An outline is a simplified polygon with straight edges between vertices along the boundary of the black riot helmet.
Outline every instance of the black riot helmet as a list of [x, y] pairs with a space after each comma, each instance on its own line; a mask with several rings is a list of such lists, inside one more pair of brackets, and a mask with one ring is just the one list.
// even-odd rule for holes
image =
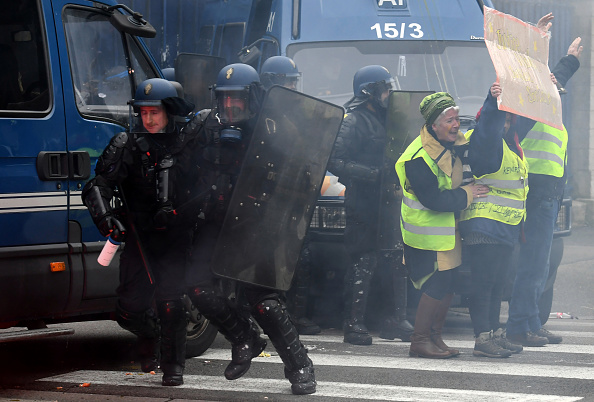
[[[166, 132], [172, 131], [174, 120], [171, 116], [187, 116], [193, 109], [195, 105], [178, 96], [178, 92], [174, 84], [166, 79], [158, 78], [152, 78], [144, 81], [138, 85], [133, 99], [129, 101], [129, 105], [133, 108], [135, 113], [140, 113], [140, 107], [146, 106], [163, 107], [168, 115], [169, 125]], [[137, 126], [131, 120], [131, 127]]]
[[291, 58], [284, 56], [274, 56], [267, 59], [262, 65], [260, 75], [261, 81], [265, 89], [269, 89], [273, 84], [300, 91], [301, 72], [299, 72], [296, 64]]
[[353, 107], [361, 104], [367, 101], [371, 101], [374, 105], [383, 109], [387, 108], [388, 97], [382, 99], [382, 95], [387, 91], [396, 90], [395, 82], [389, 71], [385, 67], [378, 65], [369, 65], [360, 69], [355, 73], [353, 81], [353, 88], [354, 98], [349, 101], [345, 107]]
[[129, 102], [135, 107], [146, 106], [163, 106], [162, 100], [169, 97], [177, 97], [177, 92], [174, 86], [167, 80], [160, 78], [154, 78], [143, 81], [137, 88], [135, 94], [134, 99]]
[[236, 63], [225, 66], [219, 73], [214, 88], [214, 94], [218, 116], [222, 124], [230, 125], [237, 124], [248, 120], [255, 116], [258, 111], [259, 106], [258, 101], [258, 92], [260, 84], [260, 79], [256, 70], [249, 65], [241, 63]]
[[137, 87], [134, 99], [130, 100], [129, 104], [133, 106], [137, 112], [140, 106], [164, 106], [166, 110], [170, 115], [185, 116], [193, 110], [194, 106], [192, 103], [186, 101], [182, 98], [178, 96], [178, 91], [173, 83], [165, 79], [159, 78], [152, 78], [144, 81]]

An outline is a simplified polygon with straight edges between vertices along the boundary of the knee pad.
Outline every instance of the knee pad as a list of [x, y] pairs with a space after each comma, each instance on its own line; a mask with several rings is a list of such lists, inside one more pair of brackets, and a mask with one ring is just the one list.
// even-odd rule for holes
[[217, 317], [223, 314], [228, 310], [228, 306], [226, 298], [217, 294], [213, 289], [208, 289], [195, 287], [189, 291], [188, 295], [190, 299], [199, 312], [208, 318], [212, 318]]
[[118, 304], [116, 307], [116, 321], [123, 329], [127, 330], [140, 337], [145, 338], [154, 338], [159, 336], [159, 324], [155, 312], [151, 309], [145, 311], [140, 313], [133, 313], [125, 310]]
[[157, 308], [160, 321], [162, 326], [170, 325], [174, 325], [176, 327], [185, 327], [186, 323], [186, 313], [185, 306], [181, 298], [177, 300], [173, 300], [157, 301]]
[[283, 313], [284, 307], [278, 299], [265, 299], [256, 304], [252, 309], [254, 316], [266, 321], [278, 319]]

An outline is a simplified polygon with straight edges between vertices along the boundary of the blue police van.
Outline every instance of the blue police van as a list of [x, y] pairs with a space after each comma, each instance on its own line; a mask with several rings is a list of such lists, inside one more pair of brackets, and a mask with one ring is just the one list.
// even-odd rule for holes
[[[146, 79], [162, 76], [162, 72], [141, 37], [155, 37], [155, 29], [139, 14], [111, 0], [104, 2], [81, 0], [21, 0], [5, 3], [0, 20], [0, 50], [2, 57], [0, 80], [0, 297], [0, 329], [25, 326], [28, 330], [0, 331], [0, 341], [72, 333], [65, 327], [47, 328], [47, 324], [110, 318], [115, 308], [115, 292], [119, 278], [117, 259], [108, 268], [98, 264], [97, 258], [105, 242], [97, 230], [81, 200], [81, 189], [92, 174], [96, 159], [113, 136], [127, 127], [130, 121], [128, 102], [133, 96], [137, 85]], [[198, 355], [209, 346], [218, 331], [194, 311], [188, 325], [189, 355]]]

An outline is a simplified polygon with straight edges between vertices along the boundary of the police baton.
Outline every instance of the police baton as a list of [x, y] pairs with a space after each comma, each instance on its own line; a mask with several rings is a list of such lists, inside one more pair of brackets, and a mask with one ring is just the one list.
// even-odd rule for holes
[[147, 259], [138, 233], [133, 222], [133, 218], [127, 202], [124, 193], [122, 186], [118, 182], [118, 187], [125, 210], [129, 218], [130, 229], [133, 234], [138, 246], [139, 254], [140, 254], [143, 265], [148, 276], [149, 280], [152, 285], [155, 283], [154, 276]]

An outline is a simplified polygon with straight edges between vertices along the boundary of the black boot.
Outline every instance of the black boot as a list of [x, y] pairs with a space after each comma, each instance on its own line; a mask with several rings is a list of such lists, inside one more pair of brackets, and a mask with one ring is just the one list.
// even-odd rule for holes
[[[252, 359], [258, 356], [265, 348], [267, 344], [266, 340], [260, 337], [260, 331], [255, 323], [248, 322], [249, 330], [242, 329], [242, 333], [236, 333], [228, 332], [227, 338], [232, 344], [232, 358], [224, 373], [226, 379], [230, 380], [234, 380], [243, 376], [250, 368]], [[223, 328], [229, 323], [229, 319], [233, 320], [231, 314], [226, 322], [221, 323], [221, 328]], [[225, 334], [224, 328], [221, 333]], [[246, 324], [241, 324], [242, 327]]]
[[312, 361], [307, 357], [307, 351], [301, 342], [297, 331], [284, 307], [278, 299], [265, 299], [256, 304], [251, 313], [271, 341], [285, 366], [285, 376], [291, 383], [291, 389], [293, 394], [298, 395], [311, 394], [316, 391], [316, 386], [315, 375]]
[[364, 323], [364, 319], [371, 279], [376, 265], [376, 257], [372, 254], [366, 254], [357, 260], [351, 268], [346, 282], [345, 313], [346, 318], [343, 329], [344, 331], [344, 342], [359, 345], [372, 345], [372, 338]]
[[153, 372], [159, 368], [160, 354], [161, 343], [160, 340], [160, 336], [152, 338], [138, 338], [138, 349], [141, 357], [140, 361], [141, 365], [141, 370], [146, 373]]
[[187, 323], [183, 301], [179, 299], [180, 300], [162, 301], [158, 303], [158, 311], [161, 324], [161, 368], [163, 372], [162, 385], [167, 386], [177, 386], [183, 384], [183, 372], [185, 365], [186, 339], [186, 333]]
[[265, 348], [267, 344], [266, 340], [260, 337], [260, 332], [256, 324], [230, 307], [227, 299], [218, 295], [213, 290], [203, 290], [196, 288], [190, 294], [190, 298], [199, 311], [214, 324], [232, 345], [232, 358], [225, 371], [225, 377], [229, 380], [234, 380], [239, 378], [245, 374], [249, 369], [251, 365], [251, 360], [259, 355]]
[[135, 334], [138, 338], [138, 350], [141, 366], [141, 370], [146, 373], [156, 370], [159, 366], [160, 354], [160, 327], [154, 310], [150, 309], [141, 313], [134, 313], [124, 310], [118, 303], [116, 306], [116, 320], [121, 327]]
[[[384, 321], [380, 330], [379, 337], [383, 339], [394, 340], [392, 339], [398, 338], [405, 342], [410, 342], [410, 338], [414, 332], [414, 328], [406, 318], [398, 320], [397, 318], [393, 317], [387, 317]], [[406, 311], [403, 312], [406, 314]]]
[[387, 317], [382, 324], [379, 335], [380, 338], [392, 340], [398, 338], [405, 342], [409, 342], [414, 331], [413, 327], [406, 317], [407, 299], [407, 281], [406, 270], [402, 262], [402, 252], [397, 250], [392, 250], [383, 252], [379, 261], [377, 271], [381, 281], [380, 289], [383, 293], [382, 298], [387, 304]]
[[350, 319], [345, 322], [343, 327], [344, 335], [343, 342], [352, 344], [357, 345], [372, 345], [372, 338], [368, 330], [365, 325], [361, 322], [355, 319]]

